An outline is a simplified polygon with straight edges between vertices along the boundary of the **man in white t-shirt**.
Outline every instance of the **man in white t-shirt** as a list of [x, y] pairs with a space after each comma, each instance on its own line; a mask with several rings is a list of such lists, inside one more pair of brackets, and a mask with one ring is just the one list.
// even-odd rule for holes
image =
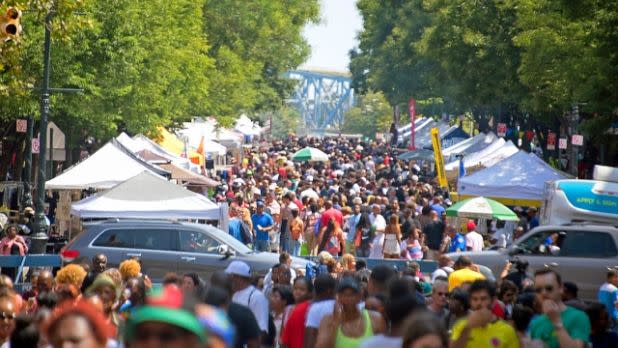
[[252, 312], [255, 317], [263, 335], [268, 332], [269, 302], [260, 290], [251, 285], [251, 274], [249, 265], [241, 261], [232, 261], [225, 270], [225, 273], [232, 275], [232, 288], [234, 292], [232, 299], [233, 302], [248, 307]]
[[469, 220], [467, 224], [467, 232], [465, 236], [466, 240], [466, 246], [468, 251], [479, 252], [483, 250], [484, 245], [483, 238], [476, 230], [476, 225], [473, 220]]
[[335, 294], [336, 282], [334, 278], [329, 274], [320, 274], [315, 279], [314, 283], [315, 301], [310, 305], [305, 322], [305, 328], [304, 347], [314, 347], [316, 342], [319, 327], [322, 319], [327, 315], [332, 314], [335, 302], [334, 295]]

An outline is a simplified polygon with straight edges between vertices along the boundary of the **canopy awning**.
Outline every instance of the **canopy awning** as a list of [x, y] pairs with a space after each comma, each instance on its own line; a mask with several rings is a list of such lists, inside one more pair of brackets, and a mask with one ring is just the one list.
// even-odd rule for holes
[[205, 219], [216, 220], [220, 218], [219, 207], [214, 203], [204, 196], [190, 191], [149, 172], [145, 171], [103, 193], [88, 197], [72, 205], [70, 214], [83, 218], [123, 218], [146, 219]]

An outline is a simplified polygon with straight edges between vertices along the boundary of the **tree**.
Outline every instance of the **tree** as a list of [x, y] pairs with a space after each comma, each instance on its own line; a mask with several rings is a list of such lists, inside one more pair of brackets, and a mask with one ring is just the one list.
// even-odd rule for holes
[[[19, 7], [29, 12], [24, 17], [24, 32], [20, 41], [0, 45], [0, 125], [9, 130], [15, 119], [39, 114], [38, 95], [31, 88], [39, 85], [42, 74], [43, 18], [53, 2], [51, 79], [53, 87], [71, 87], [83, 89], [81, 94], [56, 94], [52, 96], [50, 118], [64, 130], [71, 145], [78, 146], [86, 136], [93, 136], [102, 143], [122, 130], [132, 133], [154, 133], [158, 127], [178, 124], [195, 116], [215, 116], [223, 124], [228, 124], [243, 112], [278, 109], [294, 82], [283, 78], [282, 73], [302, 63], [308, 54], [308, 47], [301, 33], [305, 23], [318, 19], [318, 0], [278, 2], [226, 0], [222, 1], [156, 0], [146, 2], [135, 0], [112, 0], [106, 1], [28, 0]], [[5, 1], [2, 6], [14, 5], [15, 1]]]
[[392, 121], [392, 109], [385, 97], [381, 92], [369, 92], [361, 97], [357, 106], [349, 110], [345, 115], [344, 124], [341, 131], [347, 133], [361, 134], [374, 139], [377, 132], [387, 132]]

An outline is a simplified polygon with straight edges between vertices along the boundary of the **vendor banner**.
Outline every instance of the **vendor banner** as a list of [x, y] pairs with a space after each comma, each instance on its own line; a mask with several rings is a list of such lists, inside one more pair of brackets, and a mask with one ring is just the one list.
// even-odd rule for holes
[[548, 133], [547, 142], [547, 150], [555, 150], [556, 146], [556, 140], [557, 138], [556, 133], [550, 132]]
[[440, 187], [447, 188], [448, 186], [445, 170], [444, 161], [442, 154], [441, 147], [439, 132], [438, 128], [435, 127], [431, 129], [431, 136], [434, 153], [435, 163], [438, 180]]

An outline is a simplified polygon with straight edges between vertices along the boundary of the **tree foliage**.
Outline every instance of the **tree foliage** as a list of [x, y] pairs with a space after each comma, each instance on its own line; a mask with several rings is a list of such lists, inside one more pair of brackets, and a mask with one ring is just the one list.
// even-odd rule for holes
[[359, 47], [350, 53], [351, 60], [350, 67], [355, 85], [361, 92], [369, 90], [382, 91], [391, 104], [403, 104], [411, 97], [418, 99], [441, 97], [450, 113], [472, 112], [476, 116], [491, 114], [501, 117], [515, 117], [525, 122], [544, 121], [551, 124], [578, 102], [583, 114], [599, 114], [599, 120], [617, 119], [618, 48], [617, 43], [618, 6], [616, 2], [596, 0], [576, 1], [526, 0], [359, 0], [357, 4], [364, 21], [364, 27], [359, 36]]
[[348, 111], [345, 116], [345, 120], [342, 129], [344, 133], [362, 134], [367, 137], [375, 138], [377, 132], [387, 132], [392, 121], [392, 110], [384, 95], [380, 92], [369, 92], [364, 95], [360, 96], [357, 105]]
[[1, 44], [0, 75], [0, 96], [11, 103], [0, 102], [0, 119], [8, 123], [19, 117], [38, 114], [38, 98], [31, 88], [39, 85], [42, 74], [43, 21], [48, 10], [54, 8], [51, 76], [53, 87], [72, 87], [84, 89], [79, 95], [59, 94], [52, 96], [52, 119], [69, 131], [84, 131], [103, 139], [115, 134], [119, 128], [134, 132], [149, 132], [160, 126], [181, 122], [195, 116], [216, 116], [225, 123], [243, 112], [278, 108], [293, 84], [282, 77], [282, 73], [302, 63], [308, 54], [308, 47], [301, 34], [303, 25], [318, 18], [318, 0], [285, 2], [224, 0], [217, 1], [165, 0], [140, 1], [136, 0], [82, 1], [56, 0], [24, 0], [18, 4], [8, 1], [6, 5], [17, 5], [28, 12], [23, 15], [24, 31], [20, 42]]

